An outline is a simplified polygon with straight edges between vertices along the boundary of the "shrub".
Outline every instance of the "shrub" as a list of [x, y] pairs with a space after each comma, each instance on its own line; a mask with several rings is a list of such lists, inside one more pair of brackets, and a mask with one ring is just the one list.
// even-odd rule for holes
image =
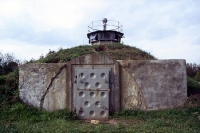
[[200, 86], [199, 82], [193, 79], [188, 76], [187, 79], [188, 95], [190, 95], [194, 92], [200, 92]]
[[18, 93], [18, 81], [19, 75], [18, 70], [17, 68], [14, 72], [10, 72], [9, 74], [4, 76], [0, 76], [0, 106], [2, 109], [1, 105], [5, 103], [12, 104], [15, 102], [17, 102], [19, 100]]
[[196, 79], [199, 83], [200, 81], [200, 72], [199, 70], [195, 76], [195, 81]]
[[7, 53], [8, 54], [4, 54], [0, 53], [0, 75], [6, 75], [10, 72], [14, 71], [18, 66], [19, 61], [15, 59], [12, 55]]

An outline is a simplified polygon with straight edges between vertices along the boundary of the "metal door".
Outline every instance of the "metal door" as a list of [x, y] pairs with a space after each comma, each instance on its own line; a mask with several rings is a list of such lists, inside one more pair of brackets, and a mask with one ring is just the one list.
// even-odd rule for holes
[[77, 81], [75, 98], [76, 102], [75, 101], [76, 111], [77, 115], [79, 119], [94, 119], [103, 120], [108, 119], [109, 113], [109, 90], [110, 92], [109, 85], [109, 70], [108, 68], [102, 69], [98, 68], [94, 69], [84, 68], [77, 68], [76, 71]]

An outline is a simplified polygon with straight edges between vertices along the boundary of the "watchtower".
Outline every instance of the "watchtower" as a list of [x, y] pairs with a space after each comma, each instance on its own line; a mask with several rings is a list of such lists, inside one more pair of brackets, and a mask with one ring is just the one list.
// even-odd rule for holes
[[[122, 36], [123, 38], [124, 33], [121, 32], [123, 32], [123, 28], [121, 24], [117, 21], [109, 20], [107, 20], [107, 18], [102, 19], [104, 20], [93, 21], [88, 25], [88, 32], [87, 36], [91, 45], [98, 45], [109, 44], [114, 42], [115, 43], [120, 43], [121, 41]], [[104, 28], [102, 29], [104, 30], [100, 30], [100, 27]], [[99, 22], [103, 21], [103, 24]]]

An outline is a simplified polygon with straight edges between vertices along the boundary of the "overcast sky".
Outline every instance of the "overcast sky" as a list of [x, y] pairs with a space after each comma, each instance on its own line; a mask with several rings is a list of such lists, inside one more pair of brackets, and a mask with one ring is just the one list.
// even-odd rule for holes
[[159, 59], [185, 59], [189, 63], [195, 63], [200, 64], [200, 0], [127, 0], [122, 2], [122, 0], [68, 0], [0, 0], [0, 52], [7, 53], [13, 53], [14, 56], [22, 61], [25, 60], [29, 60], [32, 58], [38, 59], [41, 54], [46, 55], [50, 49], [56, 51], [60, 48], [69, 48], [80, 45], [88, 44], [87, 33], [87, 27], [92, 21], [106, 19], [119, 21], [123, 26], [123, 31], [125, 38], [122, 39], [123, 43], [128, 45], [137, 47], [150, 53]]

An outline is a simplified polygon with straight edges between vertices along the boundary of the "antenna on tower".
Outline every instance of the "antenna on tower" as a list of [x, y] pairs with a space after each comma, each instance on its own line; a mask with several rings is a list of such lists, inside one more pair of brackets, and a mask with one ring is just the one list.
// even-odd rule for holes
[[106, 29], [107, 18], [105, 18], [102, 20], [103, 24], [103, 30], [107, 30]]

